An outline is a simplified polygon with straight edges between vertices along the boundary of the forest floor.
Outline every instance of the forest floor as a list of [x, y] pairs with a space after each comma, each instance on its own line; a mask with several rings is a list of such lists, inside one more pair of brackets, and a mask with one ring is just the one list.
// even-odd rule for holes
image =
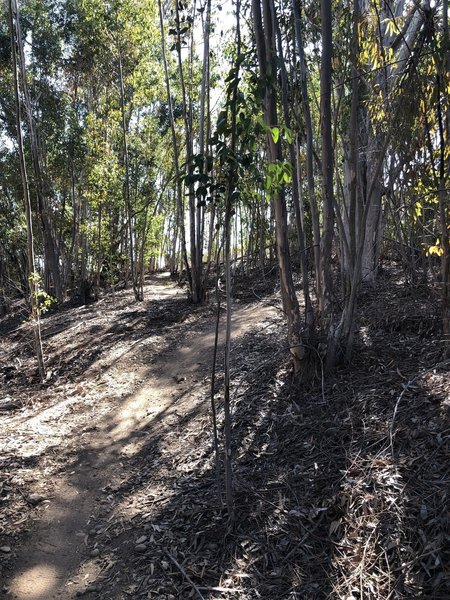
[[[147, 280], [144, 303], [133, 303], [131, 291], [112, 292], [89, 306], [61, 308], [43, 319], [43, 338], [49, 376], [46, 384], [38, 384], [28, 325], [10, 317], [0, 322], [0, 598], [6, 600], [90, 600], [161, 599], [318, 600], [327, 598], [349, 600], [409, 598], [446, 599], [450, 598], [450, 421], [450, 362], [444, 362], [437, 303], [426, 288], [408, 286], [394, 269], [385, 271], [375, 289], [366, 289], [361, 297], [359, 330], [354, 360], [323, 379], [319, 364], [316, 381], [306, 386], [292, 381], [286, 348], [284, 323], [275, 279], [257, 277], [237, 284], [233, 316], [232, 382], [234, 521], [231, 525], [218, 500], [211, 421], [210, 386], [217, 306], [212, 302], [199, 307], [189, 304], [183, 291], [162, 274]], [[223, 344], [218, 357], [217, 403], [220, 432], [223, 424]]]

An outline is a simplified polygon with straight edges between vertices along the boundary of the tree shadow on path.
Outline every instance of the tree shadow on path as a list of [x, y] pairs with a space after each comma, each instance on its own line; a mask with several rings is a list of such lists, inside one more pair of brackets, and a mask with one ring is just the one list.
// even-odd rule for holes
[[[433, 369], [407, 391], [396, 418], [394, 455], [388, 442], [394, 407], [406, 381], [436, 364], [436, 353], [417, 351], [413, 362], [410, 353], [403, 352], [401, 335], [386, 353], [386, 339], [362, 330], [354, 364], [339, 371], [324, 389], [299, 387], [289, 380], [279, 319], [246, 306], [242, 319], [248, 325], [236, 330], [234, 346], [233, 448], [235, 517], [232, 527], [217, 497], [207, 389], [214, 325], [198, 328], [189, 322], [178, 336], [178, 344], [164, 347], [147, 372], [145, 385], [120, 401], [118, 411], [106, 414], [93, 425], [97, 428], [79, 436], [84, 446], [61, 457], [61, 475], [79, 495], [92, 493], [87, 513], [83, 513], [83, 503], [59, 497], [54, 505], [61, 511], [59, 528], [73, 541], [72, 515], [78, 509], [83, 525], [75, 545], [76, 559], [48, 595], [35, 596], [35, 600], [72, 599], [77, 591], [91, 600], [122, 600], [126, 598], [228, 598], [278, 600], [425, 598], [445, 599], [450, 595], [447, 497], [449, 474], [448, 371]], [[41, 562], [48, 565], [41, 552], [30, 556], [28, 575]], [[222, 426], [223, 416], [219, 389], [219, 421]], [[419, 337], [411, 332], [416, 349]]]

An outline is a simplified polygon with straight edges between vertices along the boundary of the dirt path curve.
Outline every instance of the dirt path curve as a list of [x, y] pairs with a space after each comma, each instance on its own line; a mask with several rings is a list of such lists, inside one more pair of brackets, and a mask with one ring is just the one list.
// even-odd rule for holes
[[[31, 404], [28, 410], [11, 417], [2, 425], [0, 443], [17, 455], [17, 461], [28, 461], [31, 466], [16, 482], [35, 494], [27, 497], [27, 515], [18, 518], [28, 519], [29, 533], [17, 539], [17, 546], [13, 547], [6, 579], [0, 583], [1, 597], [19, 600], [70, 600], [96, 589], [94, 584], [113, 559], [97, 560], [101, 550], [95, 542], [99, 521], [106, 525], [122, 508], [112, 504], [109, 490], [127, 479], [128, 461], [139, 452], [144, 440], [157, 431], [159, 436], [184, 414], [208, 414], [207, 381], [211, 367], [215, 322], [212, 310], [191, 313], [185, 302], [183, 292], [165, 278], [153, 280], [147, 287], [145, 304], [142, 309], [125, 297], [108, 299], [87, 309], [73, 309], [68, 316], [68, 325], [48, 334], [46, 346], [58, 353], [77, 368], [77, 356], [93, 356], [75, 379], [50, 390], [45, 404]], [[269, 320], [278, 318], [272, 306], [261, 304], [248, 306], [235, 304], [232, 328], [235, 336], [259, 329]], [[168, 465], [175, 450], [169, 447], [166, 451]], [[177, 300], [185, 310], [181, 317], [177, 312]], [[156, 318], [148, 318], [156, 310]]]

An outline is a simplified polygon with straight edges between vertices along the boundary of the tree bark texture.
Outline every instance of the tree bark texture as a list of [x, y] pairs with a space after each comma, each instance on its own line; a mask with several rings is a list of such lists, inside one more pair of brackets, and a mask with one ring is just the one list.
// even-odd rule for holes
[[[305, 350], [301, 338], [301, 323], [299, 305], [293, 281], [289, 249], [286, 206], [283, 187], [272, 193], [272, 203], [274, 211], [277, 253], [280, 276], [281, 295], [288, 328], [288, 340], [295, 372], [300, 372], [305, 354]], [[260, 0], [252, 0], [252, 11], [260, 74], [260, 78], [264, 86], [264, 121], [266, 126], [272, 128], [278, 126], [276, 88], [276, 73], [274, 24], [275, 8], [272, 0], [262, 0], [262, 12]], [[270, 164], [279, 164], [282, 159], [281, 144], [279, 139], [275, 144], [272, 134], [268, 133], [266, 137], [267, 156]]]
[[28, 281], [30, 294], [31, 314], [31, 323], [33, 331], [34, 344], [40, 378], [44, 382], [46, 373], [42, 345], [40, 321], [40, 314], [37, 296], [37, 285], [35, 269], [34, 240], [32, 220], [32, 211], [22, 132], [22, 116], [18, 72], [18, 63], [17, 48], [19, 48], [19, 57], [22, 44], [20, 34], [18, 6], [16, 0], [9, 0], [9, 19], [13, 73], [15, 102], [16, 132], [20, 169], [22, 184], [26, 219], [27, 237], [27, 253]]

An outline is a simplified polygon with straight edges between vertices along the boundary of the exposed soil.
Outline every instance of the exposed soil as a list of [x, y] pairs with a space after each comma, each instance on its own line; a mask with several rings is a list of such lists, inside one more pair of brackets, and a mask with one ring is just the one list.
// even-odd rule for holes
[[[148, 280], [143, 303], [133, 303], [129, 290], [111, 294], [90, 306], [65, 308], [43, 319], [44, 348], [50, 375], [44, 386], [37, 383], [28, 326], [3, 319], [0, 347], [0, 598], [22, 600], [159, 598], [322, 599], [450, 598], [450, 547], [448, 497], [450, 478], [450, 362], [444, 361], [437, 306], [426, 289], [411, 288], [391, 273], [380, 280], [378, 289], [365, 291], [355, 359], [322, 381], [320, 367], [317, 381], [307, 387], [292, 382], [285, 345], [283, 321], [275, 281], [254, 279], [238, 286], [233, 312], [233, 446], [235, 521], [230, 523], [218, 500], [212, 437], [210, 391], [216, 315], [215, 303], [193, 308], [183, 291], [162, 275]], [[223, 353], [219, 350], [217, 392], [219, 424], [223, 422], [221, 385]]]

